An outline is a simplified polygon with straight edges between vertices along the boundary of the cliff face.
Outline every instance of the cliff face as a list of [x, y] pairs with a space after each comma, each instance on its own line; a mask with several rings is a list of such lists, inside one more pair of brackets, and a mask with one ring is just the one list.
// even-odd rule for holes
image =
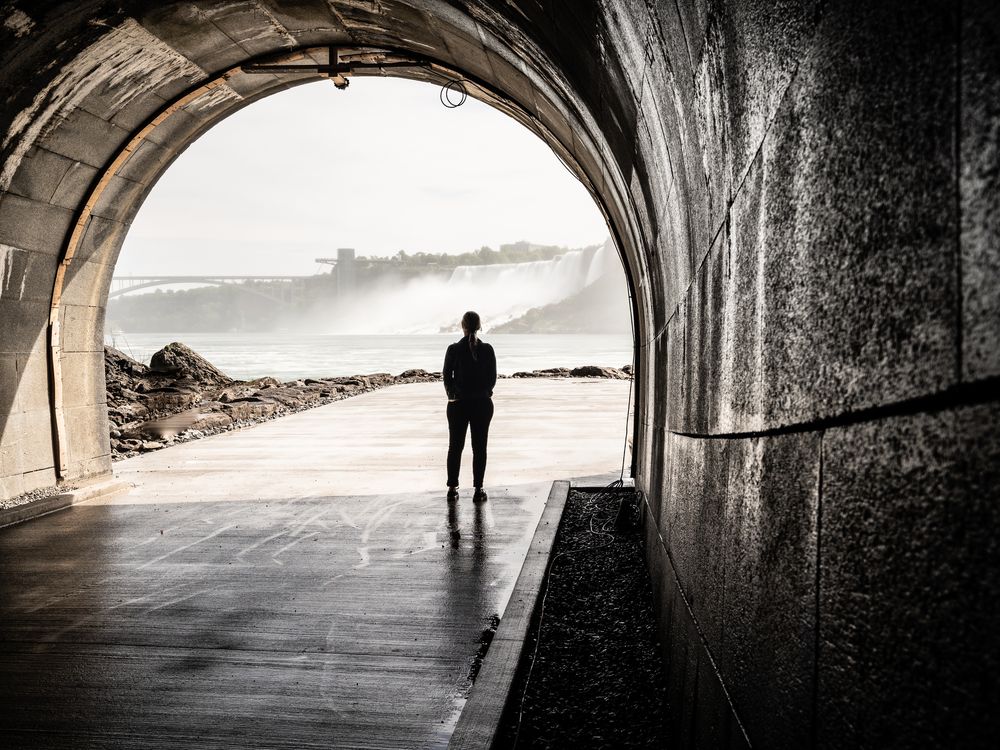
[[607, 274], [575, 294], [559, 302], [531, 309], [520, 317], [492, 328], [490, 332], [503, 333], [585, 333], [628, 334], [630, 330], [630, 313], [624, 280]]

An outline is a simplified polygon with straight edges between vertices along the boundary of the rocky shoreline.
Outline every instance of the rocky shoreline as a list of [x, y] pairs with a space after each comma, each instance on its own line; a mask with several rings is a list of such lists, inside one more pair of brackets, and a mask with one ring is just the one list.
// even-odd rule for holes
[[[440, 380], [442, 374], [419, 369], [406, 370], [398, 375], [386, 373], [315, 379], [309, 378], [282, 382], [268, 376], [246, 382], [232, 379], [186, 345], [174, 342], [155, 353], [148, 366], [111, 347], [105, 347], [105, 366], [112, 458], [117, 460], [218, 433], [240, 428], [393, 385]], [[514, 373], [513, 378], [546, 377], [586, 377], [624, 379], [631, 377], [630, 368], [585, 367], [559, 368]]]

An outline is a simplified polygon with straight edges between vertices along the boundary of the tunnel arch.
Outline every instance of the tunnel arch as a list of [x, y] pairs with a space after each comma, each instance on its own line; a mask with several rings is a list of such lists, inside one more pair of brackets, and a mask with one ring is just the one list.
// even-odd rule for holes
[[[386, 62], [386, 66], [359, 72], [383, 76], [388, 68], [395, 75], [444, 84], [451, 80], [465, 80], [471, 94], [513, 117], [545, 141], [587, 188], [603, 212], [622, 255], [631, 288], [639, 233], [629, 194], [620, 177], [614, 186], [607, 145], [579, 118], [577, 103], [560, 94], [536, 71], [533, 79], [501, 55], [511, 56], [511, 50], [496, 37], [475, 47], [476, 53], [490, 61], [479, 65], [450, 53], [446, 42], [438, 43], [447, 60], [428, 53], [428, 44], [416, 44], [401, 33], [397, 45], [388, 46], [384, 37], [373, 36], [377, 44], [327, 28], [310, 46], [293, 46], [289, 37], [272, 32], [262, 53], [250, 54], [243, 49], [221, 70], [202, 73], [180, 91], [183, 74], [157, 79], [158, 86], [151, 90], [147, 77], [128, 74], [116, 76], [119, 60], [144, 30], [129, 18], [102, 40], [80, 53], [66, 65], [71, 69], [85, 59], [92, 67], [88, 86], [99, 91], [102, 102], [118, 102], [106, 113], [113, 118], [138, 98], [151, 97], [158, 106], [142, 114], [129, 112], [132, 131], [113, 126], [88, 146], [105, 155], [101, 165], [90, 164], [93, 177], [60, 197], [73, 216], [59, 249], [57, 232], [46, 238], [45, 252], [58, 260], [53, 280], [46, 336], [53, 480], [74, 481], [109, 472], [110, 458], [105, 435], [98, 345], [112, 270], [132, 219], [156, 180], [188, 145], [226, 116], [270, 94], [325, 77], [316, 73], [267, 75], [244, 72], [243, 67], [254, 64], [303, 64], [327, 62], [334, 46], [343, 58]], [[4, 175], [9, 184], [30, 180], [34, 159], [23, 159], [26, 138], [8, 137]], [[92, 119], [94, 108], [85, 99], [68, 112], [48, 113], [53, 119], [42, 140], [59, 139], [63, 128], [72, 130], [75, 113]], [[417, 54], [420, 62], [410, 69], [392, 66]], [[651, 302], [635, 295], [637, 310], [648, 309]], [[467, 17], [475, 34], [481, 41], [486, 35]], [[251, 26], [256, 44], [263, 44], [258, 27]], [[10, 244], [15, 247], [28, 244], [14, 235]], [[34, 360], [41, 354], [37, 340], [33, 342]], [[506, 65], [507, 81], [495, 73]], [[43, 483], [52, 483], [51, 475], [43, 469]], [[34, 455], [45, 463], [38, 445]], [[113, 63], [101, 77], [101, 66]], [[156, 42], [144, 38], [146, 49]], [[182, 70], [183, 62], [171, 61]], [[190, 28], [199, 29], [196, 18]]]
[[86, 228], [59, 302], [61, 374], [50, 387], [47, 327], [60, 258], [93, 182], [143, 124], [192, 88], [250, 59], [337, 44], [412, 51], [482, 81], [509, 113], [539, 127], [599, 196], [633, 282], [637, 324], [636, 478], [671, 690], [672, 731], [678, 746], [990, 746], [999, 722], [981, 676], [1000, 671], [997, 562], [1000, 341], [1000, 232], [996, 159], [1000, 118], [1000, 21], [990, 3], [760, 2], [756, 0], [248, 0], [28, 2], [4, 0], [0, 50], [3, 134], [0, 162], [0, 499], [57, 483], [51, 395], [62, 388], [67, 444], [65, 478], [101, 477], [110, 468], [102, 412], [100, 317], [114, 251], [151, 180], [214, 119], [267, 93], [237, 76], [163, 125], [110, 183]]

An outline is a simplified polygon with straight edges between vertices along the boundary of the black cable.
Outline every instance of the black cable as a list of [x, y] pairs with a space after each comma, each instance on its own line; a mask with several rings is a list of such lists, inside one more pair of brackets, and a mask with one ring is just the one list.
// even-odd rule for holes
[[[447, 108], [452, 109], [462, 106], [468, 97], [468, 93], [463, 81], [458, 79], [453, 79], [442, 86], [439, 96], [442, 105]], [[458, 92], [459, 97], [456, 102], [451, 99], [450, 94], [453, 91]]]
[[628, 297], [629, 297], [629, 311], [630, 329], [633, 346], [633, 353], [629, 383], [629, 389], [626, 407], [625, 432], [623, 443], [623, 448], [621, 469], [619, 481], [621, 485], [624, 485], [624, 478], [625, 464], [628, 445], [629, 431], [630, 422], [629, 417], [631, 406], [631, 401], [636, 370], [637, 348], [635, 341], [635, 327], [633, 298], [630, 290]]

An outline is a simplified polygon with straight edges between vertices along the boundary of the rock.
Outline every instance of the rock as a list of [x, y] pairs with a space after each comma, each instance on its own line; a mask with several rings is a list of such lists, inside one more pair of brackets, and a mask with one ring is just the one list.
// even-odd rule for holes
[[396, 379], [399, 380], [409, 380], [426, 381], [439, 380], [442, 376], [440, 372], [429, 372], [423, 369], [416, 368], [418, 369], [409, 369], [402, 372]]
[[164, 443], [159, 441], [146, 441], [140, 444], [141, 449], [145, 451], [157, 450], [158, 449], [164, 447]]
[[215, 393], [215, 399], [223, 403], [227, 403], [247, 398], [256, 396], [258, 389], [247, 384], [240, 384], [226, 388]]
[[246, 399], [229, 403], [224, 405], [225, 411], [234, 421], [251, 420], [273, 415], [278, 410], [278, 405], [271, 401], [266, 401], [259, 399]]
[[627, 379], [628, 376], [618, 369], [609, 367], [602, 367], [590, 365], [573, 368], [570, 372], [570, 376], [575, 377], [590, 377], [614, 379]]
[[263, 377], [247, 382], [246, 385], [259, 389], [265, 389], [279, 387], [281, 386], [281, 381], [272, 377]]
[[150, 369], [157, 374], [168, 375], [176, 379], [186, 379], [202, 385], [225, 386], [235, 382], [200, 355], [185, 345], [177, 342], [168, 345], [153, 355], [150, 362]]
[[224, 428], [230, 426], [234, 420], [230, 415], [221, 410], [223, 405], [216, 402], [211, 405], [218, 410], [210, 411], [203, 411], [193, 427], [198, 431], [204, 433]]
[[154, 390], [144, 394], [144, 404], [149, 412], [174, 411], [187, 408], [202, 401], [201, 394], [198, 390], [169, 387]]

